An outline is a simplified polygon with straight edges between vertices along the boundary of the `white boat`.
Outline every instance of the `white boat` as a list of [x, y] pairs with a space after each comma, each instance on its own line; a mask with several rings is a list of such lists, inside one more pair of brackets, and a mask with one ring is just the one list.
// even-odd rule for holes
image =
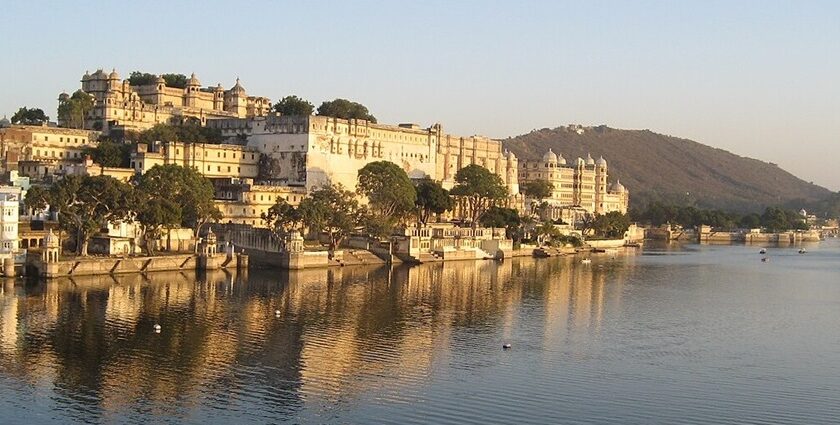
[[588, 258], [585, 258], [581, 260], [581, 264], [591, 264], [592, 260]]
[[801, 254], [805, 254], [807, 252], [804, 248], [800, 248], [802, 249], [799, 249], [798, 253]]
[[767, 251], [766, 248], [761, 248], [759, 252], [761, 254], [766, 254]]

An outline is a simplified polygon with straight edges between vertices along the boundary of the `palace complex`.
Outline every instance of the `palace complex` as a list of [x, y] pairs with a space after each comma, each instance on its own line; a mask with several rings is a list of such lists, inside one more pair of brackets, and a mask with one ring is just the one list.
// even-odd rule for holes
[[[106, 133], [116, 129], [127, 131], [140, 131], [150, 128], [156, 124], [178, 122], [188, 119], [196, 119], [204, 126], [208, 119], [227, 118], [244, 118], [264, 115], [270, 111], [271, 105], [269, 98], [248, 95], [238, 78], [234, 86], [226, 90], [219, 84], [214, 87], [203, 87], [193, 73], [183, 88], [167, 86], [163, 77], [158, 77], [156, 81], [141, 85], [131, 85], [129, 80], [122, 80], [115, 70], [107, 74], [101, 69], [91, 74], [85, 73], [81, 80], [81, 90], [94, 97], [94, 107], [83, 123], [86, 129], [100, 130]], [[59, 95], [59, 104], [71, 98], [66, 92]]]
[[[425, 128], [415, 124], [386, 125], [363, 120], [315, 116], [284, 116], [271, 112], [268, 98], [248, 96], [238, 80], [231, 89], [225, 90], [220, 86], [205, 88], [193, 74], [183, 89], [168, 86], [161, 76], [154, 84], [132, 85], [114, 72], [107, 74], [100, 70], [82, 77], [82, 90], [95, 98], [94, 107], [84, 121], [85, 130], [46, 126], [23, 126], [0, 122], [0, 148], [3, 172], [15, 171], [35, 182], [47, 180], [54, 175], [110, 175], [125, 182], [157, 165], [173, 164], [195, 168], [213, 181], [218, 205], [224, 216], [223, 222], [262, 226], [261, 217], [279, 196], [295, 206], [310, 191], [329, 182], [340, 184], [351, 191], [356, 188], [358, 170], [371, 162], [385, 160], [398, 164], [412, 179], [432, 178], [448, 189], [454, 188], [456, 172], [469, 165], [477, 164], [498, 175], [507, 188], [509, 196], [503, 205], [521, 210], [535, 203], [520, 192], [520, 183], [543, 180], [553, 183], [553, 192], [544, 200], [549, 206], [547, 218], [574, 221], [582, 214], [602, 214], [614, 211], [626, 213], [630, 194], [619, 182], [609, 183], [607, 162], [602, 158], [595, 160], [589, 156], [569, 161], [549, 150], [540, 161], [521, 161], [511, 152], [504, 149], [501, 141], [481, 136], [462, 136], [446, 133], [439, 123]], [[228, 142], [220, 144], [162, 141], [136, 144], [130, 158], [130, 168], [102, 167], [84, 156], [85, 149], [95, 147], [99, 136], [117, 130], [144, 130], [160, 123], [183, 122], [183, 118], [194, 118], [207, 127], [218, 129]], [[58, 102], [68, 101], [63, 93]]]

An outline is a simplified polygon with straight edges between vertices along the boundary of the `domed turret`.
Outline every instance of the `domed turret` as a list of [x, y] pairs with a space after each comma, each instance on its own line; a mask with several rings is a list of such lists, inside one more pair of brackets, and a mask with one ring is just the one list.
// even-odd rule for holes
[[562, 155], [558, 155], [558, 164], [561, 165], [566, 165], [567, 163], [566, 159]]
[[244, 87], [240, 84], [240, 80], [238, 77], [236, 80], [236, 84], [230, 90], [236, 93], [244, 93], [245, 91]]
[[70, 95], [68, 93], [64, 92], [62, 92], [58, 97], [58, 101], [61, 102], [65, 102], [69, 100], [70, 99]]
[[112, 72], [108, 75], [108, 79], [111, 80], [118, 80], [120, 79], [119, 74], [114, 70], [116, 69], [112, 69]]
[[626, 188], [620, 183], [620, 179], [617, 179], [610, 187], [610, 192], [617, 193], [622, 193], [626, 192]]
[[162, 75], [159, 75], [156, 80], [156, 84], [160, 85], [161, 84], [165, 85], [166, 84], [166, 80], [164, 79]]
[[197, 78], [195, 74], [196, 73], [192, 73], [188, 83], [189, 86], [200, 86], [200, 82]]
[[591, 166], [595, 165], [595, 161], [594, 160], [588, 152], [586, 159], [585, 158], [585, 163], [587, 166]]
[[215, 86], [214, 91], [219, 92], [223, 92], [224, 90], [221, 84], [219, 82], [216, 87]]
[[59, 242], [58, 238], [55, 234], [51, 228], [44, 239], [44, 243], [47, 248], [55, 248], [59, 247]]
[[602, 157], [604, 156], [600, 156], [598, 160], [596, 161], [596, 165], [606, 167], [607, 165], [607, 161]]
[[82, 82], [84, 82], [90, 79], [91, 76], [90, 75], [88, 71], [86, 70], [84, 75], [82, 77]]
[[12, 126], [11, 125], [11, 123], [9, 119], [4, 115], [2, 119], [0, 119], [0, 128], [4, 128]]
[[97, 71], [93, 73], [90, 77], [90, 80], [102, 80], [107, 78], [103, 70], [102, 69], [98, 69]]
[[556, 154], [551, 150], [553, 149], [549, 149], [544, 155], [542, 159], [543, 159], [544, 162], [555, 163], [557, 162], [558, 158]]

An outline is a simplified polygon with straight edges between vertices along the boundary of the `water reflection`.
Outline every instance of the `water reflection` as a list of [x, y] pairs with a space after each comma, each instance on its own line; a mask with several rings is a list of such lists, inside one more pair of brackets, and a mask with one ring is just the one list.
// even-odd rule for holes
[[[525, 259], [502, 262], [471, 262], [425, 265], [418, 267], [356, 267], [288, 272], [255, 271], [246, 277], [219, 271], [200, 275], [180, 273], [63, 279], [15, 286], [10, 280], [4, 284], [0, 312], [0, 374], [16, 379], [32, 392], [49, 392], [55, 408], [78, 419], [195, 415], [196, 406], [209, 406], [229, 412], [244, 411], [263, 417], [293, 417], [309, 398], [325, 404], [340, 403], [374, 389], [382, 398], [398, 400], [407, 388], [425, 382], [438, 363], [452, 361], [452, 349], [470, 349], [457, 341], [466, 334], [500, 332], [498, 338], [507, 339], [525, 311], [526, 320], [540, 320], [544, 347], [557, 346], [568, 328], [586, 328], [596, 332], [602, 318], [607, 275], [619, 286], [624, 268], [601, 266], [579, 267], [570, 259], [539, 261]], [[378, 388], [382, 376], [397, 377], [388, 388]], [[620, 300], [621, 290], [612, 290], [612, 303]], [[159, 334], [152, 329], [157, 322], [163, 327]]]

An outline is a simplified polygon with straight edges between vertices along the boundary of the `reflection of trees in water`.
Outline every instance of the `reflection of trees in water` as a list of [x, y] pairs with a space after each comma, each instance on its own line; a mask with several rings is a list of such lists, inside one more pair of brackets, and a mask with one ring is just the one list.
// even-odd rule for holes
[[[211, 272], [198, 278], [191, 274], [175, 273], [55, 281], [14, 288], [18, 295], [4, 294], [1, 373], [33, 383], [49, 377], [57, 402], [100, 416], [153, 405], [171, 415], [187, 414], [198, 403], [210, 403], [219, 408], [238, 405], [258, 397], [259, 403], [249, 403], [249, 413], [266, 417], [292, 415], [301, 408], [303, 395], [328, 402], [358, 394], [383, 376], [400, 374], [403, 386], [422, 381], [435, 361], [452, 357], [453, 344], [464, 335], [493, 334], [527, 320], [530, 326], [543, 326], [545, 345], [565, 336], [569, 328], [598, 330], [607, 292], [619, 300], [620, 288], [607, 289], [605, 281], [622, 280], [620, 267], [582, 267], [571, 259], [538, 260], [527, 258], [502, 262], [478, 261], [427, 264], [415, 267], [352, 267], [296, 271], [253, 271], [245, 279], [222, 272]], [[10, 319], [6, 302], [13, 296], [17, 304]], [[155, 322], [164, 326], [160, 335], [153, 332]], [[477, 348], [459, 345], [464, 355]], [[137, 410], [134, 414], [156, 414]]]

